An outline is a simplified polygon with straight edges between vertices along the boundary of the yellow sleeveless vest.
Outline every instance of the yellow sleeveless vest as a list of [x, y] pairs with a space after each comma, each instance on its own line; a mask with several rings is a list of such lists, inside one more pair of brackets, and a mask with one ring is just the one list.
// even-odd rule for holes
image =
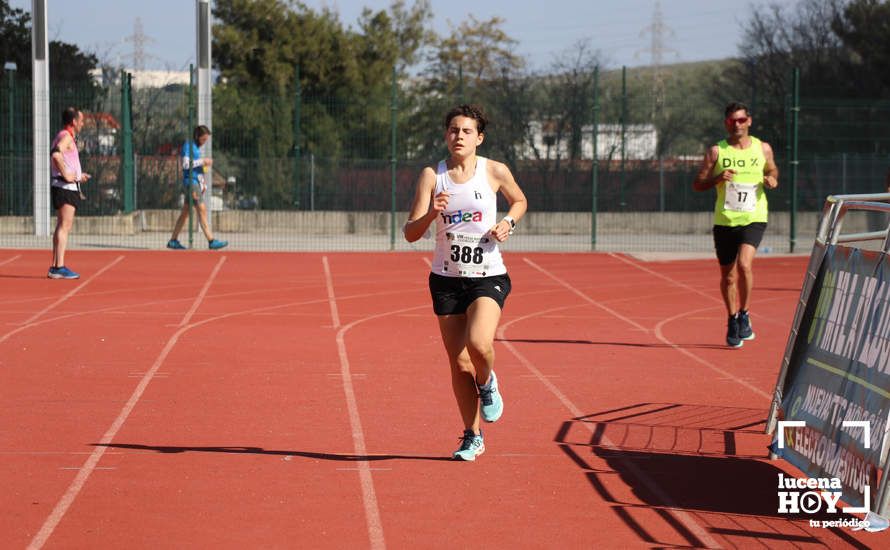
[[[715, 207], [714, 224], [724, 226], [741, 226], [756, 222], [768, 222], [768, 203], [763, 187], [765, 160], [761, 141], [751, 135], [751, 144], [746, 149], [740, 149], [730, 146], [725, 139], [718, 143], [718, 157], [712, 174], [716, 176], [728, 169], [735, 170], [736, 174], [732, 183], [721, 183], [716, 186], [717, 194]], [[727, 198], [727, 188], [730, 188], [730, 196]]]

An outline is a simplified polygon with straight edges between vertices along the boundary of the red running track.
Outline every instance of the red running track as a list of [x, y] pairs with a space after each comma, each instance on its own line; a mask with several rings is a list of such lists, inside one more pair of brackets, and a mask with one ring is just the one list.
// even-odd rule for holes
[[890, 535], [809, 526], [809, 517], [777, 515], [777, 473], [796, 473], [787, 463], [767, 461], [763, 424], [803, 278], [806, 258], [758, 257], [752, 321], [758, 338], [736, 351], [722, 346], [725, 323], [714, 260], [648, 262], [613, 254], [506, 254], [514, 287], [496, 341], [498, 373], [506, 403], [504, 419], [484, 428], [487, 452], [474, 464], [449, 461], [462, 429], [451, 392], [448, 369], [426, 288], [427, 257], [419, 254], [286, 254], [117, 251], [73, 253], [72, 259], [84, 278], [78, 281], [45, 280], [48, 251], [0, 251], [0, 484], [0, 538], [5, 548], [241, 548], [245, 547], [358, 548], [618, 548], [887, 547]]

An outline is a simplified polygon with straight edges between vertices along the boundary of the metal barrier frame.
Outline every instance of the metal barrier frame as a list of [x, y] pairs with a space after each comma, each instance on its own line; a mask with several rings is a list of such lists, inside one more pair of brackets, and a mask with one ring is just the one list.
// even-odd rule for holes
[[[866, 211], [890, 213], [890, 193], [875, 194], [831, 195], [826, 199], [818, 231], [810, 257], [790, 333], [787, 342], [776, 384], [766, 425], [766, 433], [773, 435], [777, 425], [777, 413], [783, 397], [783, 390], [790, 364], [790, 359], [800, 328], [800, 324], [808, 303], [818, 273], [829, 245], [879, 240], [883, 241], [881, 253], [887, 255], [890, 251], [890, 224], [882, 230], [869, 232], [842, 234], [843, 222], [847, 213], [851, 211]], [[890, 461], [884, 455], [881, 466], [883, 474], [880, 482], [873, 512], [885, 517], [890, 501], [890, 490], [888, 486]], [[770, 451], [769, 458], [773, 460], [778, 457]]]

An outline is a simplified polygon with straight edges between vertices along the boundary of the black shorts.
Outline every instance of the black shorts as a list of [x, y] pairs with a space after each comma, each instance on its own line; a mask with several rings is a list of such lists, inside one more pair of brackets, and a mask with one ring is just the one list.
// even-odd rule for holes
[[715, 248], [719, 264], [725, 266], [733, 263], [737, 258], [739, 247], [743, 244], [748, 244], [752, 246], [756, 249], [761, 243], [767, 224], [764, 222], [755, 222], [742, 226], [729, 226], [713, 225], [713, 235]]
[[494, 300], [503, 310], [505, 300], [511, 291], [512, 285], [508, 274], [477, 278], [463, 277], [448, 277], [430, 273], [429, 278], [429, 287], [432, 299], [435, 315], [464, 314], [475, 299], [482, 297], [488, 297]]
[[80, 201], [80, 195], [77, 191], [73, 191], [54, 186], [51, 186], [51, 200], [53, 209], [58, 210], [65, 204], [69, 204], [75, 207], [75, 209], [79, 207]]

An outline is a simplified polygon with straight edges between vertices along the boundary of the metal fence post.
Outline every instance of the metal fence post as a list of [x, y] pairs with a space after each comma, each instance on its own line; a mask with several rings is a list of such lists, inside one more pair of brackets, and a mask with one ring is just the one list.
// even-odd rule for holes
[[300, 66], [298, 63], [295, 68], [295, 87], [293, 131], [294, 169], [294, 194], [293, 198], [294, 206], [298, 209], [300, 208], [301, 174], [301, 150], [300, 146], [301, 132], [301, 114], [302, 92], [300, 80]]
[[7, 76], [7, 134], [6, 155], [9, 159], [7, 164], [6, 175], [7, 198], [6, 205], [6, 213], [11, 214], [17, 214], [16, 204], [19, 191], [17, 182], [15, 176], [15, 168], [18, 163], [18, 158], [14, 155], [15, 149], [15, 129], [14, 112], [15, 84], [14, 79], [16, 68], [15, 63], [7, 63], [5, 69]]
[[598, 181], [598, 117], [600, 107], [598, 93], [599, 66], [595, 66], [594, 73], [593, 104], [592, 123], [592, 148], [593, 146], [592, 161], [591, 190], [591, 250], [596, 250], [597, 239]]
[[841, 164], [841, 188], [843, 194], [847, 194], [847, 153], [842, 153]]
[[391, 200], [390, 223], [390, 250], [395, 250], [396, 221], [395, 223], [396, 209], [397, 162], [397, 112], [398, 108], [397, 99], [397, 68], [393, 65], [392, 74], [391, 120]]
[[792, 130], [790, 168], [790, 195], [791, 199], [790, 212], [789, 252], [793, 253], [795, 249], [796, 241], [796, 222], [798, 195], [797, 183], [799, 162], [798, 153], [799, 120], [800, 104], [799, 68], [794, 68], [793, 73], [793, 83], [792, 87], [793, 101], [791, 109], [791, 124]]
[[[191, 175], [192, 165], [194, 161], [193, 153], [193, 149], [190, 144], [193, 130], [195, 117], [194, 100], [195, 72], [194, 65], [190, 63], [189, 74], [188, 103], [188, 125], [185, 143], [187, 147], [190, 160], [188, 179], [183, 181], [189, 183], [185, 186], [185, 195], [184, 199], [188, 205], [188, 222], [189, 248], [193, 248], [194, 225], [191, 186]], [[183, 174], [184, 179], [186, 174]]]
[[123, 187], [123, 209], [126, 214], [135, 210], [134, 177], [134, 171], [135, 167], [134, 156], [132, 122], [132, 74], [124, 71], [122, 75], [121, 98], [122, 149], [121, 176]]
[[31, 17], [32, 97], [32, 181], [34, 232], [35, 236], [48, 236], [52, 234], [50, 220], [51, 211], [50, 188], [49, 184], [51, 172], [50, 163], [50, 144], [53, 138], [50, 128], [49, 43], [47, 34], [47, 0], [33, 0]]
[[621, 105], [620, 126], [621, 170], [620, 183], [619, 206], [622, 210], [626, 207], [625, 196], [626, 174], [626, 136], [627, 114], [627, 93], [626, 70], [626, 66], [622, 66], [622, 88]]

